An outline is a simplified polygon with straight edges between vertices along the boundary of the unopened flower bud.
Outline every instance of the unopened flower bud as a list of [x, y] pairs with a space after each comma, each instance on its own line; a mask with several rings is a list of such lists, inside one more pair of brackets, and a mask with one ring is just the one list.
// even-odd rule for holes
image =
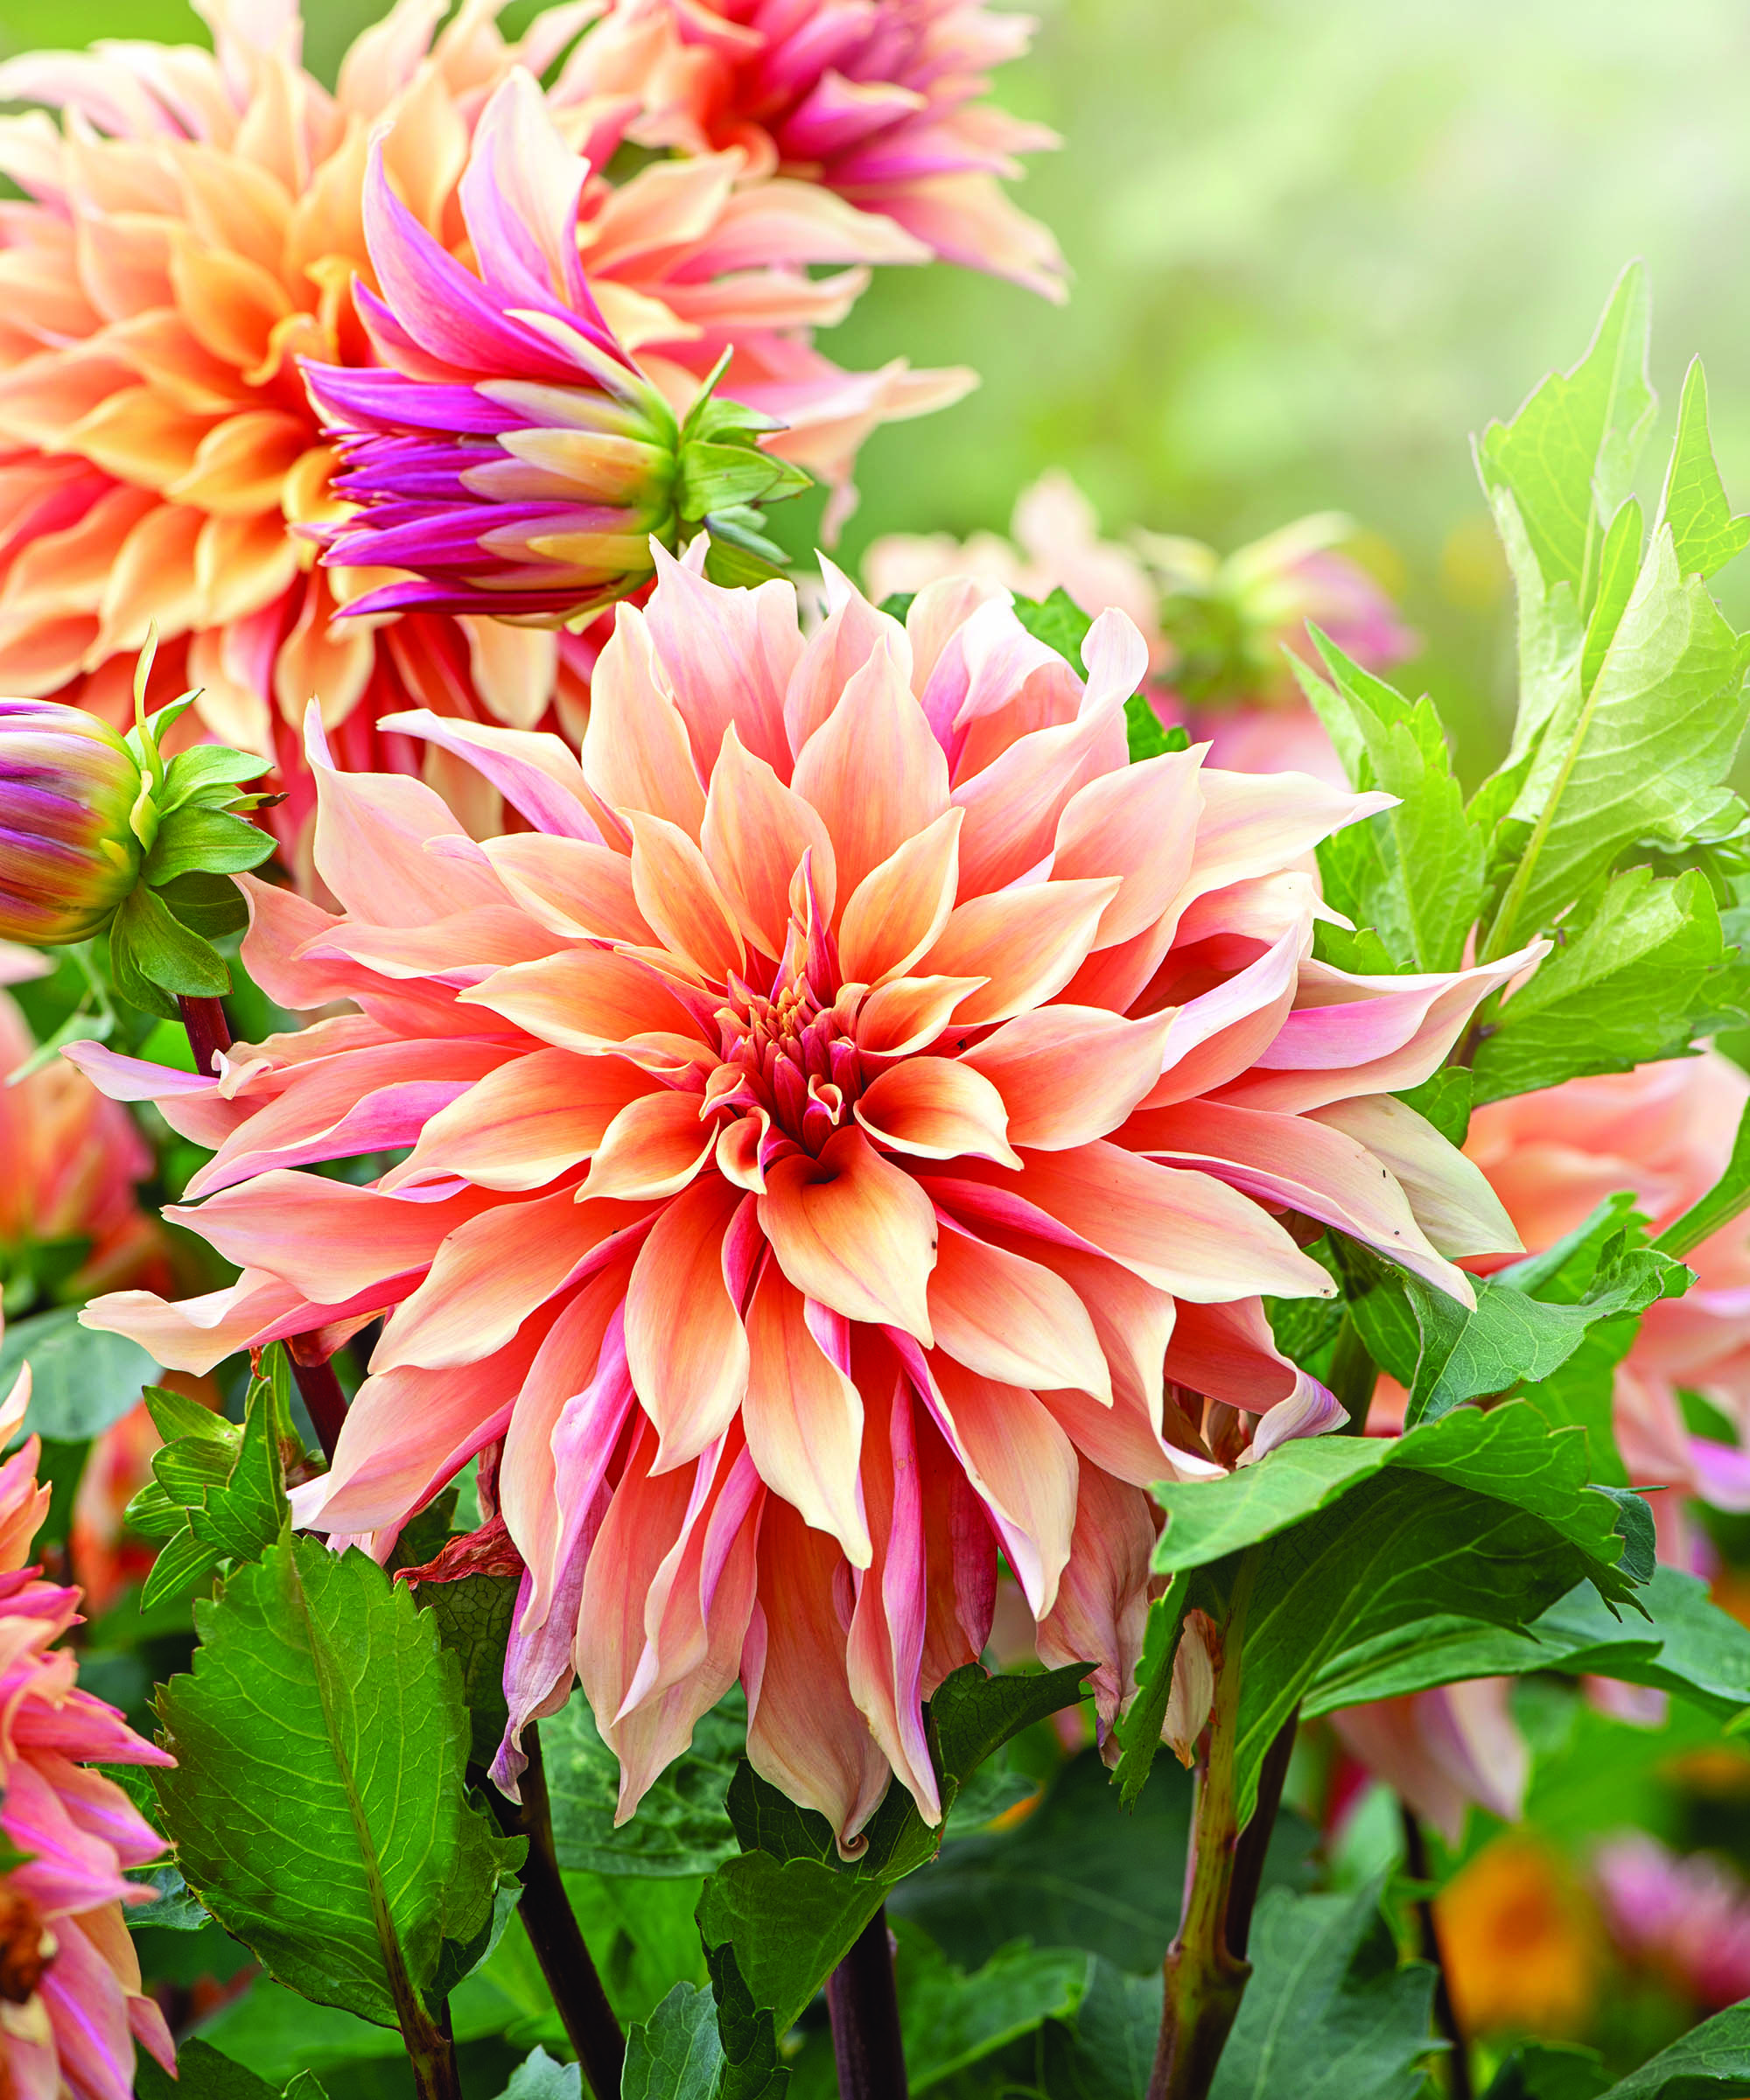
[[39, 947], [78, 942], [97, 932], [136, 886], [145, 847], [135, 826], [144, 784], [140, 766], [122, 737], [88, 712], [51, 700], [0, 699], [0, 936]]

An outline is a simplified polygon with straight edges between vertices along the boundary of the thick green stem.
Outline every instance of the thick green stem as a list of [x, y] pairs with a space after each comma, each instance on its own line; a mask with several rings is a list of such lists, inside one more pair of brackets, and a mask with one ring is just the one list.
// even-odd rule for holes
[[402, 2014], [402, 2034], [419, 2100], [461, 2100], [461, 2090], [453, 2041], [446, 2032], [422, 2012]]
[[1240, 1704], [1242, 1642], [1255, 1563], [1250, 1554], [1242, 1558], [1222, 1636], [1222, 1646], [1204, 1754], [1198, 1771], [1180, 1928], [1165, 1960], [1163, 2017], [1147, 2100], [1206, 2100], [1251, 1972], [1245, 1953], [1251, 1914], [1261, 1878], [1263, 1856], [1278, 1808], [1295, 1726], [1292, 1717], [1273, 1744], [1261, 1772], [1256, 1809], [1242, 1830], [1239, 1824], [1235, 1755]]

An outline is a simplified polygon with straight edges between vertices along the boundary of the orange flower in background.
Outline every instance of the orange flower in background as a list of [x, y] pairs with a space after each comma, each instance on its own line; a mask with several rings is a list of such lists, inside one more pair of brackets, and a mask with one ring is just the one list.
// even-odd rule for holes
[[[130, 2100], [137, 2043], [170, 2070], [175, 2052], [160, 2009], [143, 1992], [139, 1964], [123, 1920], [123, 1903], [148, 1897], [122, 1871], [147, 1864], [165, 1848], [115, 1782], [91, 1768], [96, 1763], [166, 1766], [174, 1760], [134, 1734], [116, 1711], [78, 1687], [76, 1654], [59, 1642], [79, 1620], [80, 1590], [46, 1583], [28, 1563], [32, 1539], [47, 1510], [50, 1490], [37, 1484], [39, 1443], [33, 1436], [0, 1469], [0, 1703], [7, 1719], [0, 1741], [0, 1833], [25, 1859], [0, 1876], [0, 2080], [15, 2100]], [[11, 1440], [23, 1424], [30, 1389], [27, 1371], [0, 1412], [0, 1445]]]
[[1444, 1962], [1459, 2025], [1463, 2033], [1568, 2035], [1584, 2029], [1597, 1998], [1605, 1964], [1605, 1949], [1595, 1910], [1558, 1858], [1535, 1838], [1516, 1833], [1496, 1838], [1464, 1866], [1436, 1899], [1435, 1910]]
[[[174, 1214], [244, 1269], [234, 1287], [177, 1306], [136, 1292], [86, 1313], [192, 1372], [275, 1336], [384, 1326], [327, 1474], [295, 1492], [298, 1522], [388, 1552], [401, 1526], [476, 1452], [500, 1443], [500, 1513], [527, 1570], [506, 1673], [512, 1726], [498, 1773], [514, 1784], [520, 1726], [567, 1696], [575, 1670], [621, 1764], [625, 1816], [738, 1673], [748, 1691], [752, 1762], [854, 1844], [893, 1774], [938, 1818], [921, 1701], [989, 1638], [999, 1550], [1023, 1589], [1046, 1660], [1089, 1662], [1104, 1724], [1129, 1697], [1147, 1601], [1153, 1480], [1209, 1474], [1341, 1419], [1333, 1396], [1277, 1353], [1260, 1296], [1331, 1291], [1279, 1214], [1335, 1222], [1463, 1298], [1472, 1288], [1448, 1256], [1512, 1239], [1480, 1174], [1393, 1095], [1433, 1071], [1479, 1000], [1539, 951], [1459, 974], [1356, 979], [1311, 959], [1318, 895], [1302, 864], [1316, 840], [1381, 803], [1300, 777], [1220, 774], [1195, 749], [1129, 765], [1124, 713], [1147, 652], [1121, 613], [1094, 624], [1082, 677], [1023, 629], [1004, 593], [954, 580], [920, 593], [902, 626], [830, 575], [830, 616], [805, 636], [788, 583], [724, 592], [662, 553], [648, 610], [619, 606], [579, 762], [556, 738], [416, 717], [396, 723], [472, 759], [533, 829], [478, 844], [419, 782], [332, 771], [312, 717], [316, 864], [338, 914], [252, 881], [248, 968], [283, 1005], [356, 1007], [226, 1057], [212, 1079], [80, 1049], [83, 1067], [216, 1152]], [[379, 1151], [406, 1154], [365, 1186], [300, 1169]], [[1440, 1192], [1438, 1247], [1419, 1224], [1409, 1190]]]
[[[434, 8], [404, 0], [354, 42], [332, 95], [302, 68], [293, 0], [209, 0], [217, 51], [118, 43], [86, 53], [32, 53], [0, 66], [0, 96], [58, 108], [0, 119], [0, 167], [25, 193], [0, 212], [0, 692], [77, 699], [114, 721], [126, 715], [133, 657], [155, 621], [171, 677], [202, 688], [201, 719], [222, 741], [279, 756], [295, 792], [278, 821], [289, 843], [311, 808], [294, 726], [316, 694], [343, 763], [416, 769], [421, 752], [374, 724], [412, 702], [470, 719], [534, 724], [553, 707], [580, 734], [592, 647], [485, 620], [427, 616], [336, 624], [338, 606], [374, 578], [323, 570], [299, 529], [335, 521], [331, 465], [296, 361], [369, 362], [351, 298], [354, 277], [371, 281], [360, 216], [369, 136], [388, 120], [388, 173], [418, 223], [452, 246], [464, 237], [456, 196], [473, 124], [490, 92], [519, 64], [538, 78], [593, 19], [593, 4], [555, 6], [508, 44], [477, 0], [431, 39]], [[737, 148], [651, 163], [618, 186], [595, 173], [581, 203], [583, 260], [607, 321], [658, 384], [685, 398], [732, 344], [731, 391], [786, 424], [788, 456], [843, 486], [863, 436], [883, 420], [942, 405], [972, 382], [965, 372], [845, 374], [812, 347], [812, 331], [844, 317], [875, 263], [928, 260], [922, 240], [811, 181], [759, 176]], [[568, 144], [602, 170], [642, 105], [624, 86], [598, 94], [575, 77], [557, 109]]]

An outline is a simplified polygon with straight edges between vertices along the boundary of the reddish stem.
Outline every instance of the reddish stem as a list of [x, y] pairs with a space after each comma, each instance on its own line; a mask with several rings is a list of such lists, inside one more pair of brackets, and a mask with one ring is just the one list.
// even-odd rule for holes
[[324, 1454], [332, 1464], [341, 1428], [347, 1412], [347, 1402], [329, 1358], [315, 1354], [315, 1334], [293, 1336], [286, 1345], [293, 1372]]
[[178, 997], [178, 1007], [188, 1035], [195, 1071], [203, 1076], [212, 1076], [215, 1069], [214, 1061], [217, 1053], [230, 1048], [233, 1040], [222, 1003], [218, 998]]
[[894, 1976], [892, 1944], [884, 1907], [877, 1913], [828, 1980], [826, 1990], [833, 2038], [840, 2100], [906, 2100], [907, 2083]]

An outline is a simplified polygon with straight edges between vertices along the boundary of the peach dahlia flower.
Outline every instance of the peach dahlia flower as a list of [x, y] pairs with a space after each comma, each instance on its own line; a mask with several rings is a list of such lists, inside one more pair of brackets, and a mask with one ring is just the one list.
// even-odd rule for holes
[[[1712, 1186], [1726, 1166], [1750, 1087], [1750, 1076], [1712, 1049], [1698, 1057], [1644, 1065], [1629, 1073], [1583, 1078], [1480, 1108], [1473, 1117], [1465, 1151], [1485, 1172], [1529, 1248], [1537, 1251], [1579, 1224], [1599, 1202], [1617, 1191], [1632, 1190], [1656, 1233]], [[1740, 1215], [1685, 1256], [1698, 1279], [1684, 1297], [1651, 1306], [1614, 1380], [1614, 1426], [1632, 1479], [1671, 1489], [1651, 1497], [1663, 1553], [1685, 1558], [1690, 1537], [1680, 1497], [1684, 1492], [1726, 1510], [1750, 1511], [1750, 1218]], [[1700, 1393], [1735, 1432], [1736, 1442], [1688, 1431], [1677, 1396], [1684, 1388]]]
[[[1023, 631], [1004, 592], [954, 580], [920, 592], [902, 627], [829, 573], [830, 616], [804, 636], [788, 583], [725, 592], [662, 554], [648, 610], [618, 607], [579, 762], [556, 738], [415, 717], [396, 724], [471, 757], [532, 828], [478, 844], [420, 782], [333, 772], [312, 721], [317, 865], [339, 912], [251, 881], [250, 971], [285, 1006], [355, 1008], [227, 1057], [217, 1078], [163, 1072], [89, 1046], [79, 1061], [215, 1151], [175, 1214], [244, 1270], [231, 1289], [182, 1305], [124, 1293], [87, 1313], [191, 1370], [270, 1336], [384, 1324], [328, 1474], [298, 1492], [298, 1521], [378, 1550], [475, 1452], [500, 1441], [500, 1510], [527, 1570], [507, 1674], [513, 1721], [500, 1774], [514, 1778], [517, 1728], [566, 1697], [575, 1670], [622, 1767], [625, 1815], [738, 1673], [747, 1689], [754, 1765], [853, 1841], [893, 1773], [937, 1816], [920, 1704], [988, 1635], [999, 1550], [1024, 1590], [1047, 1660], [1091, 1659], [1104, 1719], [1128, 1697], [1147, 1598], [1152, 1480], [1201, 1475], [1339, 1418], [1335, 1401], [1276, 1352], [1260, 1298], [1330, 1290], [1284, 1220], [1335, 1222], [1464, 1298], [1452, 1255], [1512, 1242], [1482, 1176], [1390, 1094], [1431, 1074], [1479, 999], [1526, 959], [1454, 975], [1356, 979], [1312, 961], [1313, 842], [1382, 804], [1304, 778], [1214, 773], [1196, 749], [1128, 766], [1123, 706], [1146, 668], [1143, 640], [1120, 613], [1095, 624], [1083, 679]], [[381, 1151], [405, 1155], [366, 1186], [299, 1170]]]
[[[418, 747], [375, 731], [378, 719], [416, 701], [462, 718], [533, 725], [556, 699], [578, 721], [591, 651], [495, 622], [430, 615], [336, 623], [338, 606], [372, 579], [322, 569], [299, 529], [336, 519], [331, 466], [297, 362], [368, 363], [351, 287], [370, 278], [361, 210], [369, 138], [386, 122], [385, 162], [413, 218], [447, 244], [464, 239], [457, 193], [474, 122], [493, 89], [519, 64], [538, 79], [600, 10], [592, 0], [549, 8], [514, 45], [495, 30], [494, 0], [469, 0], [434, 38], [431, 0], [402, 0], [353, 44], [332, 94], [301, 67], [296, 0], [205, 0], [216, 51], [116, 42], [83, 53], [30, 53], [0, 66], [0, 97], [56, 108], [0, 118], [0, 168], [24, 193], [0, 209], [0, 691], [75, 699], [116, 721], [126, 716], [133, 658], [156, 621], [167, 677], [202, 688], [202, 718], [222, 740], [277, 755], [297, 777], [283, 826], [290, 839], [310, 806], [295, 727], [313, 693], [346, 764], [416, 766]], [[787, 423], [792, 457], [842, 484], [863, 436], [883, 419], [940, 405], [971, 383], [966, 373], [843, 372], [813, 347], [812, 331], [844, 317], [877, 262], [927, 261], [931, 250], [915, 236], [808, 180], [754, 178], [742, 148], [652, 161], [621, 183], [601, 175], [641, 105], [634, 82], [597, 91], [574, 80], [559, 116], [568, 144], [592, 161], [578, 239], [607, 323], [660, 386], [687, 394], [732, 343], [728, 392]]]
[[[94, 1763], [168, 1766], [173, 1760], [134, 1734], [117, 1711], [78, 1688], [75, 1651], [53, 1645], [79, 1622], [80, 1590], [46, 1582], [28, 1561], [32, 1541], [46, 1512], [50, 1491], [36, 1482], [39, 1441], [32, 1436], [0, 1468], [0, 1830], [25, 1861], [0, 1876], [0, 2079], [11, 2100], [130, 2100], [136, 2042], [168, 2069], [174, 2069], [173, 2043], [158, 2006], [142, 1992], [140, 1970], [122, 1915], [122, 1903], [147, 1897], [122, 1871], [149, 1863], [165, 1849], [117, 1784], [89, 1768]], [[11, 1440], [24, 1422], [29, 1392], [28, 1370], [0, 1411], [0, 1445]]]

